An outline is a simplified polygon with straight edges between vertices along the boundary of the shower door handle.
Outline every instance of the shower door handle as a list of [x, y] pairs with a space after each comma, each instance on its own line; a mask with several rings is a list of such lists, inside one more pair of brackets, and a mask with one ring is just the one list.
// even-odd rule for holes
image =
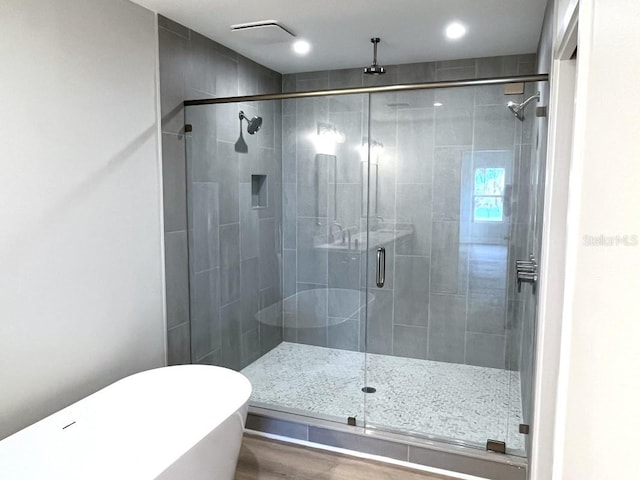
[[379, 247], [377, 250], [377, 257], [376, 280], [376, 286], [383, 289], [385, 280], [385, 270], [386, 252], [384, 247]]

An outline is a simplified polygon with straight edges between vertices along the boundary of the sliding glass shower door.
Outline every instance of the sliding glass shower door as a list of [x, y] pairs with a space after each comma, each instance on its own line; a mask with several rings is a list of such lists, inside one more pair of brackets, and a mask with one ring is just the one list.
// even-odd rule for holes
[[187, 137], [190, 256], [192, 361], [220, 365], [242, 371], [253, 384], [252, 406], [343, 423], [363, 424], [364, 412], [363, 398], [366, 307], [365, 281], [367, 250], [367, 175], [368, 95], [361, 94], [252, 102], [237, 102], [187, 107], [186, 115], [190, 131]]
[[[520, 189], [515, 177], [530, 137], [523, 135], [523, 124], [506, 109], [507, 98], [501, 85], [370, 94], [368, 295], [373, 299], [368, 307], [366, 345], [366, 377], [365, 412], [366, 426], [486, 448], [487, 441], [504, 442], [511, 453], [524, 453], [524, 437], [517, 430], [522, 421], [519, 372], [520, 338], [507, 312], [515, 300], [508, 276], [508, 263], [514, 260], [511, 240]], [[500, 444], [490, 444], [490, 448], [500, 448]]]
[[529, 192], [535, 176], [530, 166], [532, 114], [518, 121], [504, 105], [509, 99], [520, 103], [525, 95], [505, 96], [502, 85], [248, 101], [188, 106], [186, 112], [187, 177], [191, 348], [193, 362], [220, 365], [242, 371], [253, 384], [252, 407], [341, 423], [483, 448], [505, 448], [508, 453], [523, 454], [521, 380], [525, 386], [531, 377], [532, 327], [522, 325], [523, 295], [532, 295], [529, 285], [519, 294], [512, 265], [528, 256], [525, 247], [530, 230]]
[[283, 104], [283, 308], [284, 344], [278, 348], [286, 353], [280, 357], [279, 366], [287, 377], [288, 388], [294, 388], [290, 407], [321, 418], [346, 423], [350, 417], [361, 422], [364, 416], [363, 403], [364, 348], [365, 296], [362, 287], [362, 264], [367, 252], [366, 219], [367, 176], [363, 166], [363, 139], [367, 134], [367, 95], [360, 94], [285, 100]]

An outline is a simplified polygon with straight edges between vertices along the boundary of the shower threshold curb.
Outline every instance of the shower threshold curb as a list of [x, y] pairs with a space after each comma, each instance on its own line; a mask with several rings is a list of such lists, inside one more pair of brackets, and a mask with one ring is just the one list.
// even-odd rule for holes
[[257, 407], [250, 406], [246, 426], [250, 430], [278, 436], [283, 441], [289, 439], [317, 444], [424, 466], [442, 470], [481, 477], [493, 480], [526, 480], [528, 465], [526, 459], [512, 455], [495, 453], [474, 448], [397, 434], [360, 426], [355, 426]]

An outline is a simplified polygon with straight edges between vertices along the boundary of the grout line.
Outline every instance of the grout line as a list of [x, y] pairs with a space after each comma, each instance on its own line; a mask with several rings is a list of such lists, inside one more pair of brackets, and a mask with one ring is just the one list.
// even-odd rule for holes
[[179, 137], [186, 137], [185, 133], [169, 131], [162, 130], [161, 133], [163, 135], [167, 135]]
[[182, 322], [167, 329], [168, 332], [175, 330], [186, 325], [190, 325], [190, 321], [188, 320], [184, 322]]
[[484, 335], [491, 336], [500, 337], [504, 337], [507, 335], [503, 334], [489, 333], [478, 331], [473, 330], [469, 330], [469, 332], [467, 333], [474, 334]]
[[[414, 328], [419, 328], [424, 329], [429, 328], [425, 325], [414, 325], [403, 323], [395, 323], [395, 326], [407, 327]], [[422, 360], [424, 358], [408, 357], [409, 358], [417, 359], [421, 359]], [[393, 356], [399, 356], [397, 355], [393, 354], [395, 355]]]
[[446, 296], [455, 297], [465, 298], [466, 296], [465, 294], [457, 293], [444, 292], [432, 291], [431, 293], [434, 295], [442, 296]]
[[432, 184], [428, 182], [418, 182], [420, 183], [412, 182], [400, 182], [396, 181], [396, 185], [411, 186], [428, 186]]

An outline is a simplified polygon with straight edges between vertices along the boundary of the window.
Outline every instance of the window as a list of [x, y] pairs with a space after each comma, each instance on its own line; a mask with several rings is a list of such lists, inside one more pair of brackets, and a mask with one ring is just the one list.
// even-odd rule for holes
[[487, 168], [476, 168], [474, 174], [473, 216], [473, 221], [488, 222], [499, 222], [503, 221], [503, 201], [505, 182], [505, 168], [485, 167]]

